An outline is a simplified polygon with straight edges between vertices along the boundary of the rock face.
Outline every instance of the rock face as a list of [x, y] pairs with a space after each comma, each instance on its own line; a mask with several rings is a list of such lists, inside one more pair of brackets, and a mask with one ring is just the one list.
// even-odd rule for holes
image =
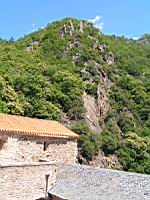
[[116, 155], [111, 155], [105, 156], [105, 154], [101, 151], [99, 151], [98, 155], [94, 158], [93, 159], [93, 160], [89, 162], [89, 164], [96, 167], [107, 168], [118, 169], [122, 169], [122, 166], [120, 164]]
[[78, 28], [75, 28], [74, 24], [73, 23], [71, 19], [68, 23], [64, 24], [65, 25], [61, 28], [60, 32], [60, 36], [63, 37], [66, 35], [66, 34], [71, 36], [77, 33], [83, 33], [85, 27], [88, 26], [89, 23], [87, 21], [83, 20], [81, 20]]
[[80, 24], [80, 30], [79, 30], [82, 34], [83, 30], [83, 21], [81, 19]]
[[91, 129], [92, 130], [96, 132], [100, 132], [102, 129], [99, 123], [99, 116], [100, 118], [99, 113], [100, 115], [99, 110], [99, 109], [94, 97], [85, 93], [84, 92], [83, 97], [84, 106], [86, 110], [86, 116], [85, 116], [87, 123]]
[[66, 48], [64, 53], [66, 54], [70, 53], [71, 49], [74, 48], [79, 48], [80, 47], [80, 43], [79, 40], [75, 40], [77, 39], [70, 41], [69, 41], [67, 45], [67, 48]]
[[98, 86], [97, 95], [98, 97], [97, 102], [99, 114], [99, 122], [101, 126], [102, 128], [103, 126], [103, 122], [105, 118], [110, 107], [108, 97], [106, 96], [106, 92], [104, 88], [103, 89], [100, 85]]
[[137, 43], [141, 45], [144, 44], [150, 44], [150, 38], [142, 38], [138, 40], [137, 39]]
[[104, 89], [99, 86], [97, 92], [97, 94], [98, 98], [96, 99], [92, 96], [85, 93], [83, 94], [83, 98], [84, 106], [86, 110], [86, 117], [85, 117], [88, 124], [92, 131], [97, 132], [97, 133], [102, 131], [104, 123], [104, 120], [106, 116], [110, 106]]
[[[103, 70], [101, 65], [93, 60], [89, 60], [84, 63], [84, 67], [81, 71], [81, 75], [85, 83], [85, 85], [89, 83], [93, 84], [96, 83], [96, 79], [99, 79], [99, 83], [97, 87], [96, 96], [97, 97], [90, 95], [86, 92], [83, 93], [83, 100], [84, 106], [86, 111], [85, 116], [86, 121], [89, 126], [91, 130], [97, 133], [100, 133], [104, 127], [104, 120], [110, 107], [109, 102], [107, 95], [107, 91], [110, 87], [112, 84], [110, 80], [109, 80], [105, 71]], [[104, 44], [100, 44], [99, 41], [94, 41], [93, 47], [98, 53], [102, 60], [106, 62], [108, 66], [114, 64], [114, 56], [112, 52], [106, 53], [105, 50], [108, 47]], [[74, 39], [70, 41], [69, 41], [67, 45], [67, 47], [64, 52], [67, 55], [71, 54], [70, 53], [71, 49], [75, 48], [77, 49], [77, 53], [72, 56], [72, 63], [75, 64], [77, 63], [81, 55], [80, 49], [81, 45], [80, 41], [78, 39]], [[79, 29], [75, 29], [71, 20], [66, 24], [65, 24], [63, 28], [62, 37], [66, 34], [70, 34], [70, 30], [74, 34], [78, 32], [83, 33], [84, 29], [88, 24], [84, 21], [80, 21], [80, 27]], [[90, 36], [91, 40], [94, 40], [94, 38]]]
[[26, 47], [26, 51], [31, 52], [29, 51], [33, 51], [35, 47], [40, 47], [40, 43], [38, 41], [35, 41], [31, 42], [29, 46]]
[[104, 44], [99, 44], [97, 40], [93, 47], [95, 49], [99, 51], [100, 52], [104, 52], [106, 48], [106, 45]]
[[103, 60], [109, 65], [113, 65], [115, 61], [114, 60], [114, 55], [111, 53], [108, 54], [104, 53], [102, 55]]
[[74, 27], [72, 22], [71, 19], [68, 23], [64, 24], [64, 25], [61, 30], [60, 32], [60, 36], [63, 37], [65, 37], [63, 36], [67, 34], [71, 36], [72, 36], [74, 31]]
[[97, 98], [94, 97], [84, 92], [83, 97], [84, 106], [86, 110], [86, 114], [85, 117], [88, 124], [92, 131], [93, 130], [95, 132], [101, 132], [104, 127], [104, 120], [110, 108], [109, 100], [107, 96], [107, 91], [112, 84], [111, 82], [104, 71], [99, 71], [98, 75], [99, 73], [100, 82], [97, 88]]

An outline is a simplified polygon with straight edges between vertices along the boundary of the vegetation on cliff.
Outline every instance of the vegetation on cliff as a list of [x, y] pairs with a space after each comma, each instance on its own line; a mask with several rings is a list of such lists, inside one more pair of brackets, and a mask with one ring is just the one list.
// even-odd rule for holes
[[[14, 42], [13, 40], [8, 41], [0, 40], [0, 112], [39, 118], [58, 120], [65, 124], [70, 126], [73, 130], [81, 135], [79, 143], [80, 154], [89, 161], [101, 148], [106, 155], [113, 154], [117, 155], [122, 165], [124, 170], [146, 173], [150, 174], [150, 46], [148, 42], [149, 35], [147, 33], [141, 40], [136, 41], [122, 37], [104, 35], [89, 22], [72, 19], [66, 19], [47, 25], [46, 28], [30, 34]], [[89, 111], [85, 105], [84, 95], [96, 105], [95, 109], [100, 113], [95, 113], [98, 124], [98, 133], [95, 132], [88, 122], [92, 120], [87, 113]], [[146, 37], [146, 43], [142, 40]], [[90, 124], [94, 124], [93, 120]]]

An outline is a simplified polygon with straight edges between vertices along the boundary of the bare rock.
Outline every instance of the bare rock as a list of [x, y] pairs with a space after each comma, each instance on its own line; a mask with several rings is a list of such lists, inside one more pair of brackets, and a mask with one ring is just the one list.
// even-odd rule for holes
[[65, 24], [64, 25], [60, 31], [60, 36], [63, 37], [65, 37], [63, 36], [67, 34], [71, 36], [72, 36], [74, 32], [74, 26], [71, 20], [67, 23]]
[[61, 114], [61, 123], [66, 126], [70, 126], [71, 125], [71, 121], [67, 114], [63, 112]]
[[114, 57], [113, 53], [108, 53], [110, 54], [104, 53], [102, 55], [103, 60], [109, 65], [113, 65], [115, 61], [114, 62]]
[[107, 72], [105, 72], [102, 70], [101, 69], [99, 74], [100, 76], [100, 81], [103, 86], [104, 86], [105, 90], [109, 89], [113, 84], [112, 82], [108, 77], [106, 73]]
[[80, 27], [78, 31], [76, 32], [79, 33], [83, 33], [85, 26], [86, 28], [89, 24], [90, 25], [88, 21], [84, 20], [81, 20], [80, 23]]
[[26, 47], [26, 51], [28, 51], [29, 52], [34, 50], [34, 47], [40, 47], [40, 43], [38, 41], [35, 41], [31, 42], [29, 46]]
[[[92, 79], [96, 76], [99, 77], [99, 83], [97, 87], [97, 92], [96, 97], [89, 95], [86, 93], [83, 94], [83, 98], [84, 106], [86, 111], [85, 118], [90, 128], [95, 132], [100, 133], [104, 127], [104, 121], [110, 108], [109, 100], [107, 96], [107, 92], [110, 87], [112, 86], [112, 82], [109, 79], [106, 73], [101, 68], [101, 66], [94, 61], [88, 62], [89, 63], [85, 63], [85, 67], [81, 72], [83, 78], [87, 78], [87, 81], [90, 82], [94, 82], [94, 79]], [[90, 76], [90, 73], [94, 73], [95, 75]], [[90, 71], [92, 68], [92, 72]]]
[[39, 42], [37, 41], [33, 41], [31, 44], [31, 46], [35, 45], [33, 46], [39, 46]]
[[70, 21], [70, 26], [72, 31], [74, 31], [74, 26], [71, 20]]
[[87, 122], [87, 123], [91, 129], [92, 130], [96, 132], [100, 132], [102, 129], [102, 128], [99, 123], [99, 109], [95, 99], [93, 96], [89, 95], [84, 92], [83, 97], [84, 106], [86, 110], [86, 113], [85, 118]]
[[71, 50], [73, 48], [79, 48], [80, 46], [80, 41], [76, 40], [71, 40], [73, 41], [69, 41], [67, 45], [67, 47], [64, 52], [66, 54], [68, 54]]
[[97, 94], [98, 99], [97, 97], [98, 113], [99, 111], [98, 115], [99, 113], [99, 122], [102, 128], [103, 128], [104, 119], [106, 118], [107, 114], [108, 110], [109, 112], [110, 106], [109, 101], [107, 95], [106, 96], [106, 91], [99, 83], [98, 87]]
[[104, 155], [103, 151], [99, 151], [98, 155], [93, 158], [93, 160], [89, 162], [89, 164], [96, 167], [107, 168], [118, 169], [122, 169], [122, 167], [119, 161], [118, 162], [118, 157], [115, 155], [107, 155], [109, 156]]
[[83, 33], [83, 21], [81, 19], [80, 24], [80, 28], [79, 32]]
[[95, 132], [100, 133], [104, 127], [104, 119], [105, 119], [110, 108], [110, 106], [108, 98], [106, 94], [106, 91], [104, 87], [100, 84], [98, 85], [97, 94], [97, 99], [92, 96], [87, 94], [84, 91], [83, 98], [84, 106], [86, 110], [85, 118], [87, 122], [87, 123], [91, 129], [92, 130]]
[[98, 44], [97, 40], [93, 47], [95, 49], [99, 51], [100, 52], [104, 52], [105, 48], [106, 50], [106, 45], [104, 44]]
[[141, 45], [146, 44], [150, 44], [150, 38], [139, 38], [141, 39], [137, 40], [137, 44]]
[[76, 55], [72, 56], [72, 63], [75, 64], [77, 63], [80, 57], [80, 53], [76, 53]]
[[32, 46], [28, 46], [27, 48], [26, 46], [26, 51], [30, 52], [34, 49], [33, 48]]

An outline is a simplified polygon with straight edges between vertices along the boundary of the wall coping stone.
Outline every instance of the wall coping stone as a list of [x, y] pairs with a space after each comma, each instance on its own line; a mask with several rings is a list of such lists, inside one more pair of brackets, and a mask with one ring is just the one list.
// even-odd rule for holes
[[29, 167], [36, 166], [51, 165], [56, 165], [56, 162], [54, 161], [48, 161], [46, 162], [27, 162], [29, 163], [21, 162], [12, 163], [2, 164], [1, 163], [0, 168], [16, 167]]

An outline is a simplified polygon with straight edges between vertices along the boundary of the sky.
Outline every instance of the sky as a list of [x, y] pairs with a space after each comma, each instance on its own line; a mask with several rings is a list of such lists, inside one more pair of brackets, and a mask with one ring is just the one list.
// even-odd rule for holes
[[24, 35], [39, 29], [56, 20], [62, 19], [66, 17], [72, 17], [80, 19], [85, 19], [89, 20], [94, 23], [95, 26], [100, 28], [103, 33], [108, 34], [115, 34], [120, 36], [123, 35], [127, 37], [137, 38], [138, 37], [145, 33], [150, 33], [150, 0], [12, 0], [1, 0], [0, 9], [0, 38], [7, 39], [13, 37], [16, 39], [21, 37]]

